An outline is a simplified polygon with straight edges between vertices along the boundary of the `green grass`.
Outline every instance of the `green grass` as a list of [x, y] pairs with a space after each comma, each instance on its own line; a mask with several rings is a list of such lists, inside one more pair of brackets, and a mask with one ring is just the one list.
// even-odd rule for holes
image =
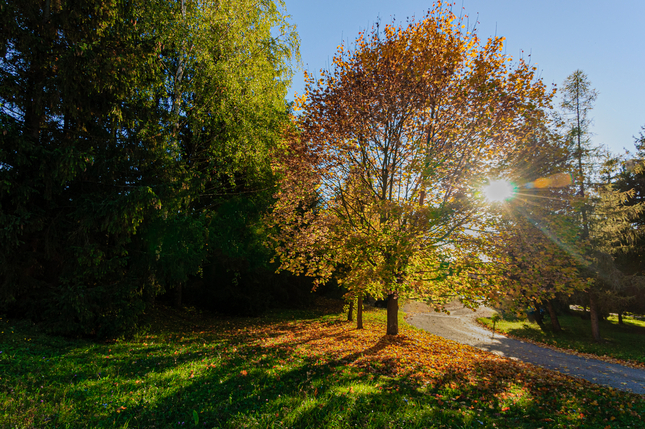
[[[624, 325], [619, 325], [617, 317], [611, 315], [606, 321], [600, 320], [600, 331], [604, 342], [596, 343], [591, 336], [590, 320], [584, 320], [577, 314], [571, 315], [562, 315], [558, 317], [563, 331], [558, 333], [552, 331], [549, 318], [545, 318], [545, 330], [541, 329], [537, 323], [529, 323], [526, 319], [508, 320], [501, 320], [496, 323], [496, 330], [519, 337], [561, 348], [573, 350], [598, 356], [606, 356], [627, 361], [645, 364], [645, 321], [624, 316]], [[477, 320], [492, 328], [492, 322], [490, 318], [482, 318]]]
[[[128, 427], [133, 428], [323, 428], [544, 428], [548, 427], [629, 428], [644, 427], [640, 415], [645, 415], [645, 402], [642, 396], [614, 391], [524, 364], [509, 361], [414, 330], [402, 324], [402, 334], [395, 338], [384, 336], [385, 310], [366, 311], [366, 331], [356, 331], [333, 302], [313, 310], [276, 312], [261, 318], [224, 320], [194, 311], [180, 311], [162, 308], [150, 314], [151, 329], [135, 339], [99, 344], [84, 340], [73, 340], [45, 335], [26, 322], [0, 320], [0, 428]], [[435, 366], [426, 378], [396, 368], [417, 368], [425, 360]], [[376, 359], [378, 355], [390, 351], [386, 358]]]

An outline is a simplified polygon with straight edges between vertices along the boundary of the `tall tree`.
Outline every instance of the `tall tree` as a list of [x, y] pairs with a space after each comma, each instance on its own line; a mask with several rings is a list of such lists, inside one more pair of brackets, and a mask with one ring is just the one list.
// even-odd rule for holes
[[[411, 295], [428, 296], [439, 292], [438, 280], [451, 271], [468, 278], [468, 263], [478, 258], [466, 230], [482, 220], [476, 205], [468, 203], [479, 180], [485, 176], [493, 164], [520, 140], [531, 135], [534, 124], [541, 119], [541, 109], [548, 105], [550, 97], [541, 81], [535, 79], [534, 70], [520, 59], [514, 66], [502, 53], [502, 37], [481, 43], [475, 34], [461, 29], [462, 23], [448, 8], [438, 5], [420, 21], [412, 21], [407, 26], [377, 25], [357, 39], [353, 51], [341, 46], [333, 61], [335, 69], [323, 72], [320, 80], [308, 79], [306, 99], [302, 103], [303, 113], [297, 122], [301, 132], [292, 143], [289, 165], [273, 215], [281, 233], [275, 237], [283, 268], [316, 276], [322, 282], [329, 278], [335, 266], [357, 260], [368, 267], [375, 292], [388, 298], [387, 334], [398, 334], [398, 297]], [[313, 210], [306, 209], [314, 196], [323, 202]]]
[[[565, 123], [568, 128], [568, 136], [577, 166], [575, 180], [578, 187], [578, 207], [580, 215], [580, 226], [581, 230], [579, 247], [589, 249], [585, 252], [591, 257], [592, 250], [589, 246], [590, 232], [590, 225], [589, 212], [591, 207], [590, 202], [589, 188], [593, 179], [593, 158], [594, 150], [590, 142], [590, 129], [591, 121], [590, 114], [598, 94], [592, 87], [586, 74], [580, 70], [575, 70], [565, 81], [562, 88], [562, 109], [565, 115]], [[590, 311], [592, 335], [595, 341], [601, 341], [599, 326], [600, 315], [597, 288], [590, 286], [587, 292]], [[587, 274], [593, 277], [595, 270], [589, 265], [586, 270]]]
[[565, 121], [567, 128], [567, 134], [576, 164], [576, 182], [582, 202], [580, 209], [582, 219], [583, 239], [588, 239], [589, 229], [587, 214], [588, 209], [584, 200], [587, 194], [588, 183], [591, 179], [590, 168], [591, 155], [593, 151], [590, 140], [590, 127], [592, 120], [589, 115], [594, 106], [598, 94], [592, 87], [586, 74], [580, 70], [576, 70], [566, 78], [561, 91], [562, 95], [561, 106], [565, 114]]
[[[613, 183], [614, 189], [620, 192], [631, 192], [626, 197], [622, 204], [629, 206], [637, 205], [645, 203], [645, 127], [643, 127], [641, 133], [635, 138], [636, 154], [631, 156], [622, 164], [621, 171], [617, 174]], [[621, 270], [628, 275], [636, 275], [643, 276], [645, 272], [645, 240], [641, 236], [632, 237], [633, 241], [629, 241], [621, 240], [620, 246], [620, 250], [616, 255], [616, 261]], [[637, 219], [633, 219], [631, 231], [641, 230], [645, 229], [645, 215], [641, 215]]]
[[644, 166], [642, 161], [633, 162], [628, 171], [620, 166], [617, 158], [612, 156], [605, 162], [603, 170], [604, 184], [600, 184], [591, 214], [590, 235], [592, 247], [597, 258], [595, 293], [601, 296], [606, 311], [611, 310], [621, 314], [629, 308], [635, 308], [635, 297], [642, 296], [645, 285], [644, 277], [628, 262], [642, 251], [642, 243], [645, 233], [641, 220], [645, 214], [645, 202], [638, 198], [637, 186], [628, 188], [626, 178], [633, 186], [638, 184], [638, 175], [642, 174]]

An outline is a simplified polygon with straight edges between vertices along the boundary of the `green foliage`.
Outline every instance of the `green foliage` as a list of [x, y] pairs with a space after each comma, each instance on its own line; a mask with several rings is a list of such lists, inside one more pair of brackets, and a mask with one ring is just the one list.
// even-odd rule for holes
[[133, 331], [147, 300], [198, 273], [208, 253], [210, 213], [232, 192], [239, 191], [241, 181], [251, 192], [270, 175], [269, 151], [277, 145], [287, 110], [284, 98], [290, 77], [290, 61], [297, 56], [297, 37], [277, 4], [271, 1], [178, 2], [164, 1], [82, 1], [74, 2], [1, 2], [0, 119], [0, 311], [44, 321], [55, 332], [112, 336]]
[[[622, 193], [627, 193], [627, 197], [621, 201], [622, 205], [629, 207], [641, 205], [645, 202], [645, 167], [643, 163], [645, 159], [645, 135], [642, 131], [635, 142], [637, 152], [633, 158], [625, 161], [620, 172], [616, 176], [612, 182], [614, 189]], [[642, 276], [645, 259], [645, 240], [642, 235], [620, 238], [618, 250], [614, 253], [617, 264], [624, 273], [630, 275], [634, 274]], [[629, 218], [633, 231], [642, 231], [645, 226], [645, 214]]]
[[155, 273], [155, 278], [164, 289], [169, 288], [178, 283], [186, 282], [190, 276], [199, 272], [207, 253], [206, 249], [208, 232], [207, 225], [207, 220], [204, 215], [197, 217], [180, 213], [166, 219], [158, 218], [149, 224], [142, 233], [142, 239], [147, 245], [147, 255], [151, 258], [150, 265], [158, 267]]
[[197, 283], [192, 292], [195, 305], [228, 314], [257, 315], [272, 307], [289, 307], [311, 303], [311, 280], [297, 277], [285, 273], [275, 274], [277, 266], [270, 262], [273, 253], [265, 244], [267, 229], [263, 215], [273, 201], [268, 191], [233, 196], [220, 204], [209, 221], [209, 240], [207, 261], [204, 265], [202, 280]]

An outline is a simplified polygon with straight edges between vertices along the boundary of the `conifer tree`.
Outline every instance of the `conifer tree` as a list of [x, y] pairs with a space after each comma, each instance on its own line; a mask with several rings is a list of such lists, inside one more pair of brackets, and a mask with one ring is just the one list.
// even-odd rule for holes
[[145, 304], [165, 289], [184, 283], [189, 275], [197, 273], [210, 250], [223, 246], [208, 240], [216, 209], [228, 194], [255, 187], [270, 175], [269, 153], [278, 143], [288, 114], [284, 99], [290, 77], [290, 62], [297, 50], [297, 37], [275, 1], [151, 1], [81, 0], [77, 1], [27, 0], [0, 3], [0, 311], [45, 321], [50, 329], [69, 334], [115, 335], [134, 329]]
[[600, 280], [596, 275], [599, 267], [607, 267], [607, 263], [600, 263], [600, 260], [607, 261], [603, 254], [594, 256], [590, 241], [590, 216], [591, 202], [590, 188], [593, 179], [594, 161], [593, 157], [595, 153], [590, 140], [591, 133], [590, 126], [592, 121], [590, 115], [598, 94], [592, 87], [586, 74], [580, 70], [575, 70], [565, 81], [562, 88], [562, 102], [561, 106], [565, 115], [565, 123], [567, 127], [567, 137], [570, 143], [575, 163], [575, 180], [578, 190], [578, 210], [580, 214], [580, 228], [579, 245], [580, 249], [587, 249], [580, 251], [599, 262], [591, 265], [584, 264], [582, 272], [591, 278], [596, 278], [596, 286], [590, 286], [587, 291], [587, 295], [589, 302], [592, 335], [595, 341], [601, 341], [599, 326], [600, 313], [599, 302], [599, 294]]

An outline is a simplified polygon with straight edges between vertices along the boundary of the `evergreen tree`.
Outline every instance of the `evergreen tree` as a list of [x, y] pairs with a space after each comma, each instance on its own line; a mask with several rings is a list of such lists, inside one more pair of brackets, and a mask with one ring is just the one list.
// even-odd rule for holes
[[[627, 193], [622, 204], [629, 206], [639, 205], [645, 203], [645, 126], [637, 138], [635, 138], [636, 156], [625, 161], [620, 172], [613, 183], [615, 189], [620, 192]], [[645, 272], [645, 238], [638, 235], [631, 237], [632, 241], [622, 242], [620, 244], [622, 251], [617, 254], [616, 261], [621, 270], [626, 274], [644, 276]], [[640, 216], [632, 220], [632, 231], [641, 230], [645, 229], [645, 214]]]
[[618, 313], [621, 321], [623, 313], [629, 311], [642, 314], [645, 310], [645, 302], [642, 298], [645, 293], [645, 276], [643, 276], [643, 269], [645, 250], [645, 165], [643, 149], [645, 137], [642, 132], [636, 140], [637, 156], [622, 162], [615, 158], [606, 164], [607, 182], [602, 188], [596, 210], [598, 220], [594, 233], [596, 245], [613, 257], [612, 276], [606, 276], [607, 294], [606, 300], [614, 312]]
[[[580, 233], [578, 246], [587, 257], [598, 261], [607, 259], [599, 256], [594, 257], [594, 252], [590, 244], [590, 189], [593, 183], [594, 169], [594, 156], [598, 151], [591, 145], [590, 136], [590, 129], [591, 121], [590, 114], [598, 94], [591, 86], [586, 74], [580, 70], [575, 70], [565, 81], [562, 88], [562, 102], [561, 106], [564, 113], [565, 124], [568, 130], [567, 136], [575, 164], [575, 173], [574, 178], [578, 191], [578, 205]], [[595, 341], [601, 341], [599, 326], [600, 310], [599, 305], [601, 282], [597, 275], [599, 266], [607, 266], [601, 263], [590, 264], [586, 262], [581, 266], [581, 273], [595, 280], [587, 291], [590, 311], [592, 335]]]
[[561, 107], [564, 113], [564, 118], [567, 129], [567, 137], [575, 163], [575, 182], [578, 188], [578, 194], [581, 200], [580, 205], [582, 238], [587, 239], [589, 234], [588, 209], [585, 199], [588, 195], [588, 191], [593, 173], [593, 156], [595, 152], [590, 140], [591, 133], [590, 128], [592, 121], [589, 115], [594, 106], [598, 94], [591, 86], [586, 74], [580, 70], [576, 70], [566, 78], [561, 91], [562, 95]]
[[212, 213], [225, 195], [264, 183], [269, 175], [269, 152], [277, 143], [288, 110], [284, 100], [290, 76], [289, 62], [298, 48], [295, 34], [274, 2], [235, 1], [203, 2], [87, 0], [6, 2], [0, 1], [0, 126], [0, 235], [0, 311], [44, 321], [51, 330], [64, 333], [114, 335], [134, 329], [146, 301], [198, 272], [209, 252], [208, 231], [214, 226]]

